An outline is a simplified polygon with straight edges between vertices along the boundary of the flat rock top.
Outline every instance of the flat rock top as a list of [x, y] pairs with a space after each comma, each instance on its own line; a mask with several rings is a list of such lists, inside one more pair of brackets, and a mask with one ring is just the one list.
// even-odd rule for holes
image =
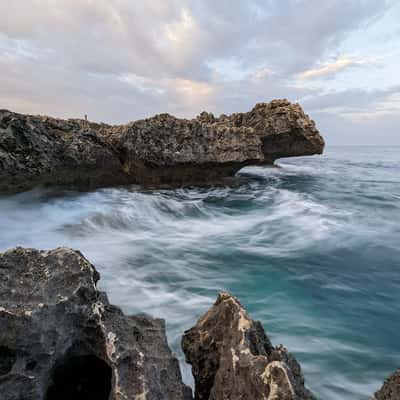
[[86, 259], [80, 253], [67, 248], [60, 248], [50, 251], [42, 251], [19, 247], [0, 254], [0, 302], [1, 306], [12, 312], [23, 312], [44, 304], [53, 305], [66, 300], [81, 287], [91, 290], [91, 295], [96, 296], [96, 283], [99, 278], [98, 273]]

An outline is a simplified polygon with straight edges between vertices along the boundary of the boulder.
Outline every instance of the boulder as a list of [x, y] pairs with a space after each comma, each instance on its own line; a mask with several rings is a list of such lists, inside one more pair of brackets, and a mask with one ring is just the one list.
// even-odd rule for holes
[[32, 249], [16, 248], [0, 254], [0, 394], [1, 400], [93, 400], [191, 400], [191, 390], [183, 385], [177, 359], [172, 355], [167, 343], [164, 321], [143, 315], [125, 316], [120, 309], [110, 305], [105, 294], [97, 290], [96, 285], [99, 275], [93, 266], [79, 252], [66, 248], [60, 248], [50, 251], [40, 251]]
[[47, 185], [72, 185], [86, 188], [133, 183], [155, 186], [168, 185], [176, 186], [215, 183], [226, 177], [230, 177], [246, 165], [270, 165], [278, 158], [284, 157], [322, 154], [324, 142], [312, 120], [306, 115], [298, 104], [293, 104], [286, 100], [275, 100], [268, 103], [259, 103], [249, 112], [217, 116], [204, 112], [194, 119], [179, 119], [167, 114], [160, 114], [151, 118], [116, 126], [92, 123], [84, 120], [63, 120], [47, 117], [23, 115], [4, 110], [0, 111], [0, 192], [16, 192], [25, 190], [40, 184]]
[[226, 292], [221, 292], [212, 308], [201, 317], [194, 327], [184, 333], [182, 347], [186, 357], [186, 361], [191, 365], [195, 383], [195, 400], [309, 400], [314, 399], [313, 395], [305, 388], [300, 366], [293, 356], [282, 346], [274, 347], [266, 335], [260, 322], [252, 321], [238, 300]]
[[381, 389], [376, 392], [372, 400], [400, 400], [400, 368], [388, 378], [384, 383]]

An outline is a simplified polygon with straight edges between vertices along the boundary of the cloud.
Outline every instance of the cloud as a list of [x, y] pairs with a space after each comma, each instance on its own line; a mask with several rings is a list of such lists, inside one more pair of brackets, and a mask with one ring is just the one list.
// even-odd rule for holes
[[300, 101], [306, 111], [312, 115], [328, 144], [399, 144], [400, 133], [399, 129], [400, 123], [400, 84], [388, 88], [367, 90], [361, 88], [336, 91], [306, 96]]
[[370, 64], [370, 55], [358, 51], [359, 57], [340, 57], [330, 64], [320, 65], [321, 60], [332, 59], [332, 55], [349, 53], [341, 50], [341, 46], [355, 31], [364, 30], [381, 19], [395, 2], [391, 1], [355, 0], [344, 6], [341, 0], [250, 0], [246, 2], [233, 2], [229, 0], [154, 0], [148, 1], [112, 0], [15, 0], [0, 3], [0, 107], [23, 112], [49, 114], [64, 117], [73, 117], [88, 114], [91, 119], [114, 123], [124, 122], [162, 112], [190, 117], [205, 109], [217, 113], [247, 110], [257, 102], [279, 97], [302, 102], [312, 112], [344, 113], [345, 106], [339, 110], [340, 96], [347, 104], [347, 110], [365, 101], [365, 88], [356, 89], [349, 87], [346, 92], [331, 92], [324, 85], [324, 81], [311, 78], [334, 78], [339, 71], [356, 72], [355, 67]]
[[393, 107], [396, 103], [396, 96], [400, 94], [400, 85], [395, 85], [391, 87], [383, 89], [373, 89], [369, 90], [360, 88], [355, 88], [337, 91], [332, 91], [311, 96], [302, 99], [302, 104], [307, 110], [314, 111], [319, 111], [332, 112], [344, 114], [348, 114], [363, 113], [367, 112], [371, 113], [382, 110], [385, 104], [389, 104], [391, 100], [393, 100], [392, 107], [387, 108], [398, 108], [400, 112], [400, 102], [397, 107]]
[[338, 57], [334, 62], [328, 63], [317, 68], [307, 70], [300, 73], [296, 74], [296, 78], [301, 80], [319, 78], [324, 77], [331, 76], [350, 67], [372, 64], [374, 62], [368, 59], [358, 59], [350, 57]]
[[317, 112], [314, 116], [318, 124], [320, 131], [324, 137], [328, 146], [333, 145], [355, 145], [359, 146], [366, 145], [399, 145], [399, 140], [400, 112], [388, 112], [375, 114], [374, 117], [355, 119], [340, 115], [336, 115], [328, 112]]

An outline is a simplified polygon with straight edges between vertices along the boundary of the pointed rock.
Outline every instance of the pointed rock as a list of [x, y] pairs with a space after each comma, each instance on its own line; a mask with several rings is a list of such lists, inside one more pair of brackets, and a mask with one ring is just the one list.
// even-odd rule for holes
[[385, 381], [381, 389], [376, 392], [372, 400], [400, 400], [400, 369], [399, 369]]
[[300, 366], [293, 356], [282, 346], [274, 347], [266, 335], [260, 322], [252, 320], [237, 299], [226, 292], [221, 292], [212, 308], [200, 318], [195, 326], [183, 334], [182, 347], [188, 363], [192, 365], [192, 370], [195, 381], [195, 400], [241, 400], [245, 399], [258, 400], [310, 400], [314, 398], [310, 392], [305, 388]]

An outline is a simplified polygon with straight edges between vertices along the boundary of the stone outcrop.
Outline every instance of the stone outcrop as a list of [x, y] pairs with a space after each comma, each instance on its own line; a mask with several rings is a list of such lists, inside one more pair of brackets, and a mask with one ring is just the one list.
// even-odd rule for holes
[[259, 103], [249, 112], [215, 117], [210, 113], [202, 112], [195, 120], [179, 119], [167, 114], [161, 114], [147, 119], [116, 126], [92, 123], [84, 120], [61, 120], [47, 117], [23, 115], [0, 110], [0, 192], [16, 192], [25, 190], [40, 184], [47, 185], [72, 185], [86, 188], [133, 183], [152, 185], [177, 185], [208, 184], [233, 175], [245, 165], [271, 164], [278, 158], [323, 153], [324, 142], [313, 122], [303, 111], [298, 104], [292, 104], [286, 100], [275, 100], [268, 103]]
[[195, 400], [241, 400], [245, 399], [258, 400], [310, 400], [314, 398], [304, 385], [304, 381], [299, 364], [289, 352], [282, 346], [274, 347], [266, 335], [261, 324], [250, 319], [245, 310], [236, 298], [225, 292], [221, 292], [212, 308], [200, 318], [195, 326], [183, 334], [182, 346], [188, 363], [192, 365], [192, 371], [195, 381]]
[[0, 255], [0, 398], [4, 400], [127, 400], [182, 400], [191, 399], [191, 391], [182, 384], [178, 361], [171, 353], [166, 340], [164, 321], [142, 315], [126, 316], [117, 308], [109, 304], [107, 297], [95, 288], [99, 276], [95, 269], [79, 252], [64, 248], [48, 251], [39, 251], [32, 249], [15, 248]]
[[375, 393], [375, 396], [371, 400], [400, 400], [400, 368], [386, 380], [383, 385], [381, 389]]

